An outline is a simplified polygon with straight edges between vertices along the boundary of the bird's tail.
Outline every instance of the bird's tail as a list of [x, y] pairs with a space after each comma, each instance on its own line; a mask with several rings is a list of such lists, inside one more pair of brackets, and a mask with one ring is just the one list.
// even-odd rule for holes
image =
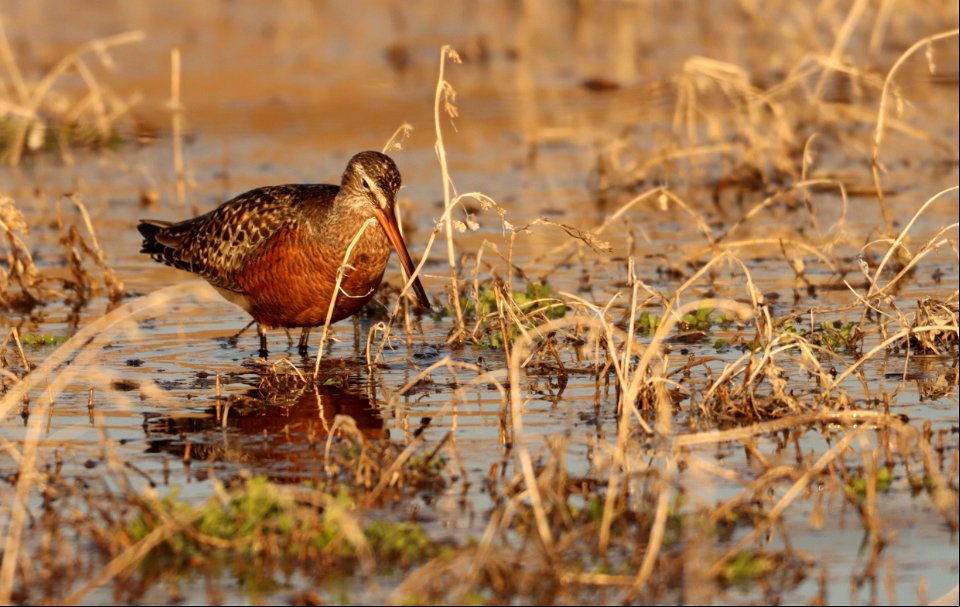
[[173, 223], [159, 220], [141, 220], [137, 227], [143, 238], [141, 253], [154, 254], [163, 254], [165, 248], [158, 238], [163, 230], [170, 227]]

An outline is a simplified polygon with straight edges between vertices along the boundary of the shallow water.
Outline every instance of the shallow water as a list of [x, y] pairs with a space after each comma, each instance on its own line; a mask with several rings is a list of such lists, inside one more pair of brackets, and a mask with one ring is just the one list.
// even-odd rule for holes
[[[434, 148], [433, 101], [440, 44], [463, 49], [464, 65], [447, 64], [447, 78], [458, 91], [459, 118], [440, 117], [451, 175], [459, 192], [482, 192], [497, 201], [514, 227], [542, 217], [581, 229], [593, 229], [639, 193], [661, 184], [697, 210], [716, 236], [762, 200], [765, 192], [727, 193], [712, 201], [716, 159], [697, 165], [655, 161], [668, 145], [677, 97], [674, 76], [690, 56], [701, 54], [739, 63], [754, 73], [773, 74], [788, 67], [761, 53], [761, 40], [740, 46], [707, 18], [685, 19], [679, 6], [656, 23], [627, 20], [638, 7], [613, 2], [587, 6], [460, 2], [434, 11], [403, 6], [385, 12], [361, 2], [316, 4], [290, 1], [271, 8], [245, 3], [117, 3], [112, 10], [73, 10], [66, 28], [49, 20], [55, 3], [41, 1], [3, 9], [8, 34], [27, 65], [44, 66], [90, 37], [141, 28], [147, 40], [112, 52], [117, 69], [101, 76], [118, 95], [143, 94], [133, 114], [157, 140], [98, 152], [74, 151], [66, 164], [52, 153], [0, 171], [0, 189], [15, 199], [32, 227], [30, 248], [41, 269], [62, 266], [53, 206], [64, 191], [76, 191], [87, 206], [108, 260], [132, 297], [195, 279], [138, 255], [137, 218], [183, 219], [255, 186], [291, 182], [336, 182], [349, 156], [362, 149], [378, 149], [404, 121], [415, 127], [402, 152], [392, 152], [404, 177], [401, 204], [407, 244], [418, 259], [444, 206]], [[434, 537], [478, 538], [493, 504], [481, 481], [500, 463], [514, 473], [504, 396], [488, 381], [450, 395], [474, 376], [441, 369], [401, 397], [394, 394], [424, 368], [446, 356], [494, 370], [507, 366], [502, 350], [447, 346], [450, 318], [416, 318], [410, 349], [398, 324], [392, 346], [372, 372], [363, 364], [365, 344], [376, 317], [338, 323], [322, 369], [332, 386], [295, 392], [269, 384], [273, 377], [256, 359], [257, 337], [252, 329], [230, 344], [249, 317], [202, 287], [105, 334], [107, 344], [59, 396], [43, 426], [42, 446], [63, 451], [65, 468], [94, 476], [108, 464], [97, 456], [102, 431], [117, 442], [117, 456], [138, 471], [135, 477], [201, 502], [211, 494], [209, 476], [230, 477], [241, 469], [291, 483], [311, 478], [335, 415], [350, 414], [366, 437], [405, 440], [428, 417], [427, 441], [438, 441], [449, 429], [462, 476], [441, 495], [423, 495], [382, 515], [402, 519], [418, 515]], [[883, 500], [883, 522], [896, 537], [882, 564], [887, 583], [853, 584], [864, 565], [862, 523], [843, 503], [824, 505], [829, 519], [813, 526], [808, 501], [785, 513], [793, 549], [812, 555], [818, 567], [780, 597], [805, 602], [818, 593], [817, 573], [824, 567], [828, 602], [912, 602], [921, 583], [934, 598], [958, 582], [957, 538], [925, 499], [912, 497], [900, 478]], [[877, 199], [851, 195], [846, 209], [832, 188], [810, 194], [813, 219], [796, 198], [761, 212], [722, 242], [766, 238], [768, 244], [737, 248], [775, 317], [810, 308], [829, 309], [852, 303], [844, 279], [863, 293], [865, 278], [854, 270], [860, 247], [883, 237]], [[685, 210], [652, 197], [639, 203], [601, 235], [612, 247], [608, 254], [576, 246], [560, 227], [538, 224], [516, 238], [511, 257], [526, 275], [600, 305], [622, 292], [614, 310], [629, 306], [627, 257], [635, 258], [635, 272], [651, 289], [670, 295], [705, 259], [706, 240]], [[598, 444], [616, 435], [615, 390], [598, 386], [591, 373], [572, 373], [562, 388], [553, 376], [527, 376], [522, 423], [532, 452], [540, 452], [548, 436], [563, 436], [571, 475], [602, 476]], [[841, 384], [859, 404], [884, 392], [893, 395], [890, 411], [947, 432], [947, 466], [957, 447], [957, 359], [884, 354], [866, 363], [863, 376]], [[925, 200], [958, 181], [957, 159], [926, 141], [892, 135], [886, 151], [888, 204], [896, 229], [902, 229]], [[957, 144], [957, 88], [924, 78], [920, 63], [908, 65], [911, 97], [904, 121], [939, 140]], [[945, 298], [958, 290], [957, 226], [944, 235], [955, 243], [932, 252], [894, 297], [904, 311], [924, 297]], [[76, 312], [54, 300], [27, 314], [4, 311], [6, 323], [22, 332], [67, 337], [108, 310], [107, 298], [99, 293]], [[840, 130], [819, 134], [817, 166], [852, 189], [872, 187], [863, 140]], [[177, 204], [169, 120], [169, 48], [182, 50], [188, 205]], [[598, 151], [623, 141], [653, 168], [598, 195]], [[801, 255], [812, 290], [798, 278], [775, 241], [798, 239], [798, 228], [850, 271], [843, 277], [809, 254]], [[487, 210], [477, 215], [480, 229], [456, 235], [457, 251], [473, 254], [489, 241], [505, 256], [508, 248], [500, 218]], [[916, 248], [958, 218], [956, 190], [921, 215], [909, 234]], [[729, 264], [684, 296], [689, 301], [708, 296], [747, 299], [743, 272]], [[690, 474], [681, 480], [695, 504], [709, 505], [742, 491], [741, 483]], [[715, 350], [716, 331], [703, 339], [669, 344], [672, 357], [711, 357], [714, 375], [740, 354]], [[443, 245], [437, 242], [424, 269], [426, 291], [444, 301], [448, 273]], [[306, 361], [281, 331], [270, 334], [271, 359], [286, 357], [305, 373], [312, 371], [319, 330]], [[752, 458], [740, 448], [708, 446], [694, 455], [736, 470], [750, 470]], [[709, 379], [701, 370], [683, 381], [684, 397], [674, 423], [678, 433]], [[912, 28], [896, 22], [885, 57], [902, 53], [899, 43], [937, 31], [921, 19]], [[0, 436], [21, 441], [29, 415], [3, 419]], [[713, 602], [756, 602], [762, 590], [730, 588]], [[593, 93], [580, 84], [598, 76], [622, 83], [615, 91]], [[793, 452], [760, 437], [756, 448], [769, 457], [792, 458]], [[828, 449], [819, 431], [800, 437], [804, 450]], [[184, 585], [187, 602], [205, 601], [203, 587]], [[55, 346], [27, 348], [31, 362], [40, 363]], [[489, 248], [483, 253], [502, 278], [504, 262]], [[875, 266], [886, 246], [874, 245], [866, 251]], [[858, 116], [852, 132], [868, 132], [873, 124]], [[355, 584], [344, 582], [352, 601], [366, 595]], [[142, 193], [158, 193], [159, 203], [144, 209]], [[391, 261], [386, 281], [399, 284], [399, 268]], [[4, 453], [0, 470], [9, 475], [16, 463]], [[250, 600], [241, 589], [228, 588], [228, 599]], [[462, 275], [472, 278], [476, 268], [466, 259]], [[395, 291], [376, 305], [393, 307]], [[87, 599], [108, 600], [106, 590]]]

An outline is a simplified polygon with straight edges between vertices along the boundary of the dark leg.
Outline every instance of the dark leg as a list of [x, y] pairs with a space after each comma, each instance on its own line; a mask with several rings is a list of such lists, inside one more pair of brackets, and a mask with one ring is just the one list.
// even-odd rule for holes
[[260, 347], [259, 356], [265, 360], [268, 356], [267, 343], [267, 339], [266, 332], [262, 325], [258, 323], [257, 327], [260, 340]]
[[308, 354], [309, 340], [309, 336], [311, 329], [310, 327], [304, 327], [303, 326], [298, 345], [298, 352], [301, 356], [305, 356]]
[[254, 324], [255, 321], [252, 321], [237, 333], [228, 339], [229, 344], [234, 347], [236, 346], [241, 335]]

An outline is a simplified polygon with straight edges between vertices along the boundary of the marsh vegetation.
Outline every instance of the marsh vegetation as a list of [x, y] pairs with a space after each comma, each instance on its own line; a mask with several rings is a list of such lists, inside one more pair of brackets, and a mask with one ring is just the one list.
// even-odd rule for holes
[[[924, 603], [956, 589], [958, 509], [958, 18], [956, 5], [856, 1], [852, 3], [453, 3], [439, 10], [405, 5], [359, 25], [346, 18], [367, 3], [281, 3], [275, 10], [214, 2], [175, 18], [150, 3], [121, 9], [113, 20], [87, 10], [70, 33], [49, 25], [47, 1], [4, 14], [0, 39], [0, 139], [6, 166], [0, 173], [0, 311], [6, 323], [0, 415], [0, 603], [171, 602], [355, 603]], [[329, 181], [353, 152], [382, 146], [396, 159], [407, 185], [401, 196], [405, 233], [434, 304], [430, 313], [414, 313], [394, 263], [375, 301], [358, 317], [315, 332], [309, 357], [298, 356], [294, 340], [274, 331], [270, 359], [260, 360], [254, 332], [233, 337], [248, 320], [204, 285], [137, 255], [136, 221], [147, 212], [187, 217], [259, 184]]]

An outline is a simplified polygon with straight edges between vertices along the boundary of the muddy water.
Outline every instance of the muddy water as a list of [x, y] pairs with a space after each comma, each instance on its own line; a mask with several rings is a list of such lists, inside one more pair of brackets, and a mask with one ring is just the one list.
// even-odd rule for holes
[[[138, 217], [184, 218], [255, 186], [289, 182], [335, 182], [353, 152], [379, 148], [402, 123], [414, 126], [403, 151], [393, 153], [405, 180], [401, 201], [407, 243], [419, 258], [444, 204], [434, 145], [433, 105], [440, 44], [449, 43], [463, 52], [463, 65], [448, 64], [447, 78], [458, 91], [459, 118], [440, 117], [453, 179], [459, 192], [482, 192], [497, 201], [514, 227], [542, 217], [584, 230], [596, 227], [638, 193], [662, 184], [698, 210], [716, 235], [762, 199], [763, 192], [713, 199], [708, 166], [656, 164], [638, 180], [598, 193], [598, 158], [615, 141], [640, 152], [631, 160], [651, 162], [670, 141], [678, 96], [673, 79], [689, 57], [700, 54], [735, 62], [754, 74], [772, 75], [790, 67], [763, 53], [763, 39], [740, 45], [707, 18], [688, 18], [682, 6], [657, 15], [657, 27], [633, 13], [650, 7], [603, 3], [593, 6], [452, 2], [432, 10], [352, 2], [283, 2], [271, 7], [223, 2], [116, 3], [108, 9], [65, 11], [59, 3], [41, 1], [3, 7], [7, 31], [29, 77], [90, 38], [141, 29], [147, 39], [112, 51], [115, 69], [96, 72], [117, 96], [143, 95], [123, 129], [157, 139], [104, 151], [33, 156], [20, 167], [0, 169], [0, 188], [18, 202], [33, 229], [31, 247], [42, 268], [63, 263], [53, 223], [55, 202], [64, 191], [76, 191], [87, 205], [109, 262], [133, 297], [194, 279], [139, 256]], [[292, 392], [276, 386], [257, 359], [255, 333], [228, 340], [249, 321], [245, 314], [203, 287], [106, 334], [109, 343], [58, 398], [43, 430], [43, 446], [63, 451], [66, 466], [88, 475], [107, 465], [96, 457], [101, 429], [118, 442], [118, 456], [135, 467], [140, 478], [199, 502], [210, 494], [209, 475], [229, 477], [242, 469], [289, 481], [308, 478], [323, 454], [317, 447], [336, 414], [349, 414], [369, 438], [408, 438], [423, 418], [431, 418], [428, 441], [452, 430], [464, 477], [445, 494], [398, 506], [390, 518], [427, 510], [430, 534], [462, 540], [482, 534], [491, 502], [480, 483], [494, 464], [513, 461], [506, 443], [501, 392], [486, 384], [451, 402], [454, 377], [441, 370], [401, 397], [394, 394], [423, 368], [447, 356], [497, 369], [506, 365], [501, 350], [447, 347], [450, 319], [417, 319], [411, 347], [399, 336], [372, 373], [360, 361], [376, 314], [338, 324], [323, 370], [333, 386]], [[706, 242], [688, 213], [653, 196], [632, 208], [602, 236], [612, 246], [609, 254], [571, 245], [566, 231], [552, 225], [536, 225], [515, 240], [512, 259], [529, 277], [547, 279], [553, 288], [602, 305], [626, 289], [628, 255], [636, 259], [636, 273], [649, 287], [667, 295], [698, 265]], [[954, 146], [952, 157], [929, 141], [898, 137], [887, 158], [890, 216], [900, 230], [928, 197], [957, 182], [957, 89], [923, 77], [923, 65], [908, 65], [913, 93], [904, 121]], [[532, 446], [551, 434], [567, 437], [571, 474], [593, 474], [588, 454], [601, 438], [616, 435], [613, 392], [598, 392], [592, 374], [573, 374], [564, 387], [547, 377], [529, 377], [523, 424]], [[887, 514], [890, 527], [906, 527], [885, 566], [899, 593], [879, 600], [911, 600], [921, 582], [934, 597], [957, 582], [957, 543], [928, 505], [897, 494]], [[896, 393], [892, 410], [952, 431], [949, 444], [956, 449], [956, 359], [890, 357], [876, 357], [866, 368], [870, 394]], [[813, 290], [798, 278], [776, 244], [737, 249], [776, 317], [804, 309], [841, 307], [852, 300], [841, 279], [864, 291], [862, 274], [839, 275], [808, 254], [804, 259]], [[861, 524], [847, 513], [814, 529], [809, 510], [788, 514], [794, 545], [825, 563], [830, 601], [870, 600], [877, 588], [851, 588], [851, 579], [863, 566]], [[851, 196], [845, 209], [833, 190], [812, 193], [809, 206], [831, 255], [853, 269], [861, 247], [884, 236], [876, 198]], [[21, 331], [65, 337], [105, 313], [107, 298], [98, 294], [76, 312], [54, 301], [26, 315], [6, 312], [5, 321]], [[943, 246], [928, 257], [896, 299], [905, 310], [924, 297], [944, 298], [958, 288], [957, 254]], [[862, 138], [823, 133], [818, 161], [853, 190], [871, 185]], [[187, 205], [177, 203], [169, 103], [170, 48], [181, 49]], [[810, 215], [792, 205], [773, 205], [727, 240], [796, 238], [798, 228], [812, 231]], [[472, 254], [490, 241], [506, 256], [508, 247], [499, 216], [488, 210], [476, 216], [480, 229], [457, 234], [458, 251]], [[957, 219], [956, 191], [921, 216], [910, 233], [916, 247]], [[724, 266], [726, 276], [689, 292], [690, 301], [701, 296], [747, 298], [742, 272]], [[444, 302], [447, 270], [443, 247], [435, 246], [425, 267], [427, 291]], [[307, 371], [314, 359], [302, 359], [283, 332], [271, 334], [271, 352]], [[740, 485], [714, 480], [697, 499], [706, 504], [738, 493]], [[897, 23], [892, 32], [911, 42], [940, 28], [921, 19], [911, 29]], [[671, 344], [678, 356], [719, 356], [710, 343]], [[819, 589], [814, 575], [784, 596], [788, 601], [810, 600]], [[0, 431], [6, 439], [21, 439], [26, 415], [4, 419]], [[748, 466], [741, 454], [704, 450], [731, 467]], [[595, 78], [620, 84], [615, 90], [593, 92], [580, 83]], [[746, 590], [724, 596], [725, 603], [758, 599]], [[31, 361], [40, 362], [54, 347], [29, 348]], [[503, 278], [503, 261], [489, 249], [485, 254]], [[710, 383], [700, 376], [686, 387], [692, 394]], [[396, 286], [400, 270], [392, 261], [386, 279]], [[862, 396], [860, 383], [852, 379], [843, 387]], [[158, 195], [158, 202], [144, 209], [144, 193]], [[189, 444], [193, 465], [181, 463]], [[816, 434], [807, 448], [824, 448]], [[15, 465], [0, 454], [2, 470]], [[394, 305], [389, 295], [374, 308]], [[477, 271], [467, 260], [463, 275]]]

